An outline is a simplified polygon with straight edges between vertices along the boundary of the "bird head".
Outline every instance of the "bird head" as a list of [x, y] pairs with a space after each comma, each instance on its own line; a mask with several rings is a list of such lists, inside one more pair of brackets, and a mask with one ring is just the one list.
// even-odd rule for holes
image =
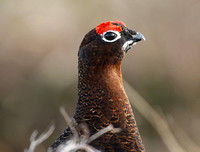
[[126, 26], [123, 22], [119, 21], [110, 21], [102, 23], [92, 30], [86, 34], [80, 46], [78, 55], [79, 57], [79, 61], [81, 61], [85, 64], [90, 65], [106, 65], [121, 63], [121, 61], [123, 57], [133, 45], [142, 40], [145, 40], [144, 36], [140, 33], [132, 30], [126, 27]]

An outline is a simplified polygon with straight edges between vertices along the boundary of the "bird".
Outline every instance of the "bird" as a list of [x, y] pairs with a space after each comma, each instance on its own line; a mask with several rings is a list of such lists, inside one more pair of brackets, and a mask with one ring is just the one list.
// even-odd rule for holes
[[[145, 39], [141, 33], [130, 29], [121, 21], [118, 20], [114, 21], [107, 21], [100, 24], [87, 33], [83, 39], [79, 48], [78, 57], [78, 96], [76, 109], [73, 118], [77, 124], [86, 124], [91, 135], [93, 135], [102, 129], [112, 124], [116, 128], [121, 128], [120, 132], [115, 133], [111, 131], [104, 134], [93, 141], [89, 144], [98, 150], [108, 152], [145, 152], [145, 148], [142, 141], [131, 106], [124, 88], [123, 83], [121, 68], [122, 59], [127, 55], [128, 50], [138, 42]], [[67, 127], [63, 134], [51, 145], [50, 150], [55, 151], [63, 143], [70, 139], [72, 135], [71, 128]]]

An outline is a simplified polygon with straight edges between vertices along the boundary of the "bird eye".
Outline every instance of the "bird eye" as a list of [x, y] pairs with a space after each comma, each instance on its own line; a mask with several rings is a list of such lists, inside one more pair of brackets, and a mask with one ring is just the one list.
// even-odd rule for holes
[[109, 31], [105, 32], [101, 35], [103, 40], [107, 42], [113, 42], [119, 39], [120, 37], [121, 39], [121, 36], [119, 32], [115, 31]]
[[108, 32], [104, 35], [105, 39], [110, 40], [112, 40], [116, 38], [117, 36], [117, 34], [112, 32]]

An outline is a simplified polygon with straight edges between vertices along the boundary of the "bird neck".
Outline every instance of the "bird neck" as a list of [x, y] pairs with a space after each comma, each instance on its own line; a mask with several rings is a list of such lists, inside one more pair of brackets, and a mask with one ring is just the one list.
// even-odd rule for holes
[[[78, 93], [78, 101], [75, 113], [74, 118], [78, 124], [82, 123], [86, 123], [91, 134], [95, 134], [95, 133], [111, 124], [116, 128], [121, 128], [122, 131], [114, 134], [114, 138], [118, 139], [119, 143], [125, 146], [128, 146], [131, 150], [135, 150], [143, 152], [144, 148], [142, 142], [136, 123], [132, 110], [131, 106], [129, 102], [123, 86], [121, 70], [121, 64], [116, 65], [94, 66], [83, 65], [79, 60], [79, 70]], [[107, 143], [112, 141], [109, 135], [105, 135], [101, 138]], [[123, 143], [119, 142], [119, 141], [127, 141]], [[130, 139], [130, 141], [125, 139], [125, 138]], [[116, 144], [112, 143], [113, 147]], [[99, 143], [95, 142], [94, 145]]]
[[[79, 70], [78, 93], [78, 102], [77, 109], [76, 113], [81, 111], [83, 116], [95, 113], [97, 115], [92, 117], [103, 118], [108, 124], [112, 123], [115, 127], [126, 128], [131, 126], [135, 126], [135, 121], [133, 113], [129, 102], [123, 86], [121, 68], [121, 62], [115, 65], [93, 66], [84, 65], [80, 60], [79, 63]], [[79, 118], [85, 120], [85, 118]]]

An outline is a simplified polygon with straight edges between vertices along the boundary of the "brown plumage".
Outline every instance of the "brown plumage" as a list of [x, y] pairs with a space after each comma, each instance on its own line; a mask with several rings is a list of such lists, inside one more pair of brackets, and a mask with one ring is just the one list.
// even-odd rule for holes
[[[95, 133], [111, 124], [116, 128], [121, 128], [122, 130], [117, 133], [109, 132], [94, 140], [90, 145], [101, 151], [112, 152], [143, 152], [145, 151], [136, 123], [129, 101], [125, 92], [122, 80], [121, 65], [122, 59], [132, 45], [145, 38], [140, 33], [128, 29], [123, 22], [117, 21], [107, 22], [101, 24], [87, 34], [81, 43], [78, 55], [78, 101], [75, 113], [73, 118], [75, 119], [78, 124], [85, 123], [88, 127], [91, 135], [95, 134]], [[71, 132], [68, 127], [63, 134], [55, 142], [51, 147], [54, 150], [62, 143], [70, 138]]]

